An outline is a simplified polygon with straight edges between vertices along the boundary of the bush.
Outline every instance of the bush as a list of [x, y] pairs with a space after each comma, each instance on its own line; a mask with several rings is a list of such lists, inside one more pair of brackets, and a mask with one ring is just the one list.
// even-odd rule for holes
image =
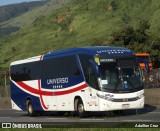
[[159, 52], [160, 48], [159, 44], [160, 42], [160, 38], [157, 36], [150, 36], [147, 32], [147, 31], [150, 27], [150, 25], [147, 21], [143, 20], [141, 20], [137, 29], [132, 28], [134, 27], [128, 26], [117, 31], [111, 34], [112, 38], [111, 43], [113, 45], [119, 46], [123, 46], [131, 49], [135, 51], [133, 52], [147, 52], [151, 54], [151, 56], [152, 60], [156, 60], [160, 59], [159, 56], [160, 58]]

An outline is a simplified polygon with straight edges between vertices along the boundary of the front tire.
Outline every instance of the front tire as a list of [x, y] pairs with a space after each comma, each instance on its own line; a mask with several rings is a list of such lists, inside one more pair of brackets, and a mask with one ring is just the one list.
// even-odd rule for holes
[[77, 106], [77, 111], [80, 118], [82, 118], [86, 117], [86, 113], [84, 109], [84, 105], [81, 99], [78, 99]]

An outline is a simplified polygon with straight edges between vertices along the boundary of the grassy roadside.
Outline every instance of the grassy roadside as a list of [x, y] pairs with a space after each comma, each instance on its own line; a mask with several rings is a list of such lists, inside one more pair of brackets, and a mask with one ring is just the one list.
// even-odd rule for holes
[[19, 130], [24, 131], [22, 130], [27, 131], [38, 131], [36, 130], [41, 131], [47, 131], [51, 130], [54, 131], [145, 131], [143, 130], [148, 131], [157, 131], [160, 129], [156, 128], [46, 128], [42, 129], [2, 129], [5, 131], [10, 131], [8, 130], [15, 131]]

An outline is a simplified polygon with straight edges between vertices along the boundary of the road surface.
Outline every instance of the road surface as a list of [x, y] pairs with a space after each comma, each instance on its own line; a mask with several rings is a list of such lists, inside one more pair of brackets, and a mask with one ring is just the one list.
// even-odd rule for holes
[[[160, 127], [160, 106], [154, 106], [146, 105], [144, 109], [134, 110], [127, 110], [121, 115], [116, 116], [118, 115], [113, 114], [113, 112], [103, 113], [89, 113], [88, 117], [86, 118], [80, 118], [74, 115], [74, 113], [70, 112], [71, 113], [66, 113], [65, 116], [61, 116], [57, 114], [59, 113], [53, 112], [47, 112], [43, 114], [36, 117], [30, 117], [28, 116], [26, 111], [5, 110], [0, 110], [0, 123], [42, 123], [42, 126], [45, 125], [49, 126], [50, 125], [53, 127], [62, 126], [64, 127], [69, 125], [74, 126], [72, 125], [77, 125], [84, 126], [84, 124], [88, 124], [90, 126], [95, 126], [100, 127], [98, 126], [111, 127], [116, 127], [120, 125], [121, 127], [122, 123], [123, 123], [130, 126], [135, 126], [135, 124], [140, 124], [138, 123], [145, 124], [143, 123], [152, 124], [157, 124], [158, 127]], [[146, 125], [141, 125], [144, 126]]]

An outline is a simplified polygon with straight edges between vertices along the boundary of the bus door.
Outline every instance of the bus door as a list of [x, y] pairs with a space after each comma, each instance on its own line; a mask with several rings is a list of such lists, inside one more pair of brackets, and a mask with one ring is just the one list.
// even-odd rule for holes
[[86, 98], [87, 96], [86, 100], [88, 107], [88, 109], [93, 111], [100, 110], [98, 109], [99, 107], [99, 100], [97, 96], [98, 88], [97, 78], [93, 67], [92, 65], [88, 67], [87, 71], [86, 80], [88, 84], [89, 87], [87, 93]]

